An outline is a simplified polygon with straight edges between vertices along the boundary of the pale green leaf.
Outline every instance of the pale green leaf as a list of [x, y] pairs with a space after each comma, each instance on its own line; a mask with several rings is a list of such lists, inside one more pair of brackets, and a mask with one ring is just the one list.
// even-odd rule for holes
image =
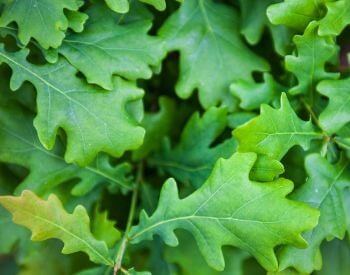
[[326, 15], [320, 21], [319, 34], [323, 36], [326, 35], [330, 35], [335, 36], [339, 35], [350, 22], [350, 1], [346, 0], [339, 0], [337, 1], [330, 1], [326, 3], [327, 11]]
[[329, 0], [284, 0], [283, 2], [274, 4], [270, 6], [267, 10], [267, 15], [271, 22], [276, 25], [284, 25], [286, 26], [302, 32], [307, 26], [311, 21], [316, 20], [322, 18], [325, 12], [325, 3]]
[[[12, 22], [16, 22], [18, 29], [18, 37], [22, 44], [28, 44], [30, 38], [34, 38], [43, 48], [48, 49], [50, 46], [56, 48], [60, 46], [68, 27], [78, 30], [76, 26], [78, 19], [80, 25], [84, 23], [87, 18], [87, 16], [77, 11], [83, 3], [82, 1], [74, 0], [37, 0], [33, 1], [23, 0], [11, 1], [1, 0], [0, 3], [5, 5], [0, 17], [0, 26], [4, 27], [5, 26]], [[69, 16], [65, 15], [64, 10], [70, 11]], [[70, 26], [69, 18], [73, 20], [74, 24]]]
[[296, 115], [289, 102], [286, 95], [283, 93], [281, 97], [281, 105], [280, 109], [274, 109], [267, 105], [262, 105], [260, 115], [234, 130], [233, 134], [239, 142], [238, 151], [243, 152], [254, 152], [266, 155], [278, 160], [282, 158], [293, 146], [300, 145], [304, 150], [308, 149], [311, 141], [316, 138], [321, 138], [323, 134], [315, 132], [311, 121], [306, 122], [302, 120]]
[[180, 74], [176, 89], [178, 96], [184, 99], [190, 97], [195, 89], [198, 89], [200, 103], [206, 108], [217, 105], [217, 103], [227, 100], [228, 87], [233, 82], [239, 79], [250, 79], [253, 71], [264, 71], [268, 69], [268, 64], [261, 58], [255, 55], [241, 40], [239, 26], [239, 16], [235, 10], [226, 5], [215, 3], [211, 0], [186, 0], [181, 6], [179, 10], [171, 15], [164, 24], [160, 30], [159, 35], [165, 39], [168, 51], [180, 51]]
[[293, 267], [300, 272], [310, 273], [314, 270], [321, 269], [322, 263], [322, 257], [320, 253], [320, 246], [323, 240], [329, 240], [335, 237], [341, 239], [343, 238], [347, 228], [347, 220], [344, 206], [342, 190], [345, 187], [350, 187], [350, 168], [349, 161], [341, 161], [336, 165], [332, 165], [318, 154], [313, 154], [306, 157], [305, 166], [309, 177], [308, 181], [297, 190], [292, 196], [293, 199], [307, 203], [311, 206], [320, 210], [320, 217], [318, 225], [312, 231], [308, 232], [304, 235], [310, 246], [305, 249], [299, 249], [292, 247], [284, 247], [279, 253], [280, 270], [282, 270], [288, 267]]
[[[75, 162], [81, 165], [86, 165], [94, 159], [99, 152], [103, 151], [117, 157], [123, 154], [125, 150], [134, 149], [141, 145], [145, 130], [139, 126], [139, 117], [143, 110], [141, 100], [143, 92], [134, 85], [119, 78], [114, 79], [114, 89], [109, 92], [88, 85], [75, 76], [76, 70], [62, 59], [57, 63], [49, 65], [34, 65], [25, 60], [29, 50], [24, 50], [17, 52], [9, 52], [0, 48], [0, 61], [8, 64], [13, 71], [10, 85], [12, 90], [17, 90], [24, 81], [30, 81], [35, 87], [37, 91], [37, 105], [38, 113], [34, 121], [41, 143], [48, 149], [53, 149], [58, 129], [62, 128], [67, 134], [67, 149], [65, 155], [65, 160], [70, 163]], [[128, 106], [137, 109], [131, 113], [126, 110]]]
[[129, 10], [129, 1], [127, 0], [105, 0], [106, 3], [109, 8], [114, 11], [120, 13], [127, 13]]
[[105, 242], [109, 248], [113, 248], [117, 241], [121, 239], [121, 233], [115, 226], [116, 223], [108, 218], [108, 212], [106, 211], [100, 211], [96, 207], [92, 221], [92, 228], [91, 226], [92, 233], [96, 239], [100, 240]]
[[255, 181], [268, 182], [272, 181], [278, 178], [278, 176], [284, 173], [284, 166], [279, 161], [272, 159], [269, 157], [264, 155], [260, 155], [254, 165], [251, 171], [250, 175], [250, 179]]
[[49, 196], [48, 200], [43, 200], [30, 191], [24, 191], [20, 197], [4, 196], [0, 196], [0, 204], [13, 214], [13, 221], [28, 228], [32, 231], [32, 235], [31, 239], [34, 241], [42, 241], [53, 238], [59, 239], [65, 244], [61, 253], [68, 254], [81, 251], [86, 253], [93, 262], [106, 265], [113, 265], [113, 261], [110, 259], [106, 243], [96, 240], [90, 231], [90, 220], [85, 208], [81, 206], [77, 206], [72, 214], [66, 212], [58, 198], [53, 194]]
[[299, 233], [311, 229], [317, 224], [318, 212], [302, 203], [292, 201], [284, 197], [292, 191], [293, 185], [290, 181], [283, 179], [263, 184], [249, 180], [249, 174], [257, 158], [255, 153], [237, 153], [227, 160], [220, 159], [216, 164], [210, 177], [199, 189], [184, 199], [179, 199], [175, 181], [171, 179], [164, 184], [157, 209], [151, 217], [142, 211], [139, 225], [132, 228], [129, 238], [134, 242], [151, 239], [156, 234], [161, 236], [166, 244], [173, 246], [178, 245], [178, 240], [174, 232], [175, 229], [184, 229], [192, 233], [198, 245], [199, 249], [210, 266], [218, 270], [223, 270], [225, 265], [221, 247], [225, 245], [237, 246], [251, 253], [266, 270], [276, 270], [278, 266], [274, 251], [275, 246], [283, 244], [292, 244], [301, 247], [305, 247], [306, 243]]

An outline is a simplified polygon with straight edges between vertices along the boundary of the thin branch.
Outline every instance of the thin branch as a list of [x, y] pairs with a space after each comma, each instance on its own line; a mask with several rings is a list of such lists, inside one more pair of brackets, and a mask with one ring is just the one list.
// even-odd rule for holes
[[122, 268], [122, 261], [127, 247], [128, 241], [128, 235], [131, 228], [134, 217], [136, 206], [138, 194], [139, 186], [143, 179], [143, 163], [141, 162], [138, 166], [138, 168], [136, 180], [136, 184], [133, 191], [130, 209], [127, 224], [120, 247], [119, 248], [116, 256], [116, 260], [114, 268], [114, 275], [118, 275], [117, 274], [120, 269], [123, 273], [128, 274], [128, 273], [123, 272], [127, 270]]

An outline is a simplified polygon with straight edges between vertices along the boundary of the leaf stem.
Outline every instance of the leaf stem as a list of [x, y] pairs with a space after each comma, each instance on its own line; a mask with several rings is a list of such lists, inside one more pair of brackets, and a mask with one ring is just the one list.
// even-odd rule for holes
[[128, 235], [131, 228], [134, 217], [136, 206], [138, 194], [139, 186], [143, 179], [143, 162], [139, 162], [136, 180], [136, 184], [134, 188], [132, 196], [130, 209], [126, 228], [119, 248], [116, 257], [116, 261], [114, 267], [114, 275], [118, 275], [117, 274], [120, 269], [124, 274], [125, 269], [122, 268], [122, 261], [127, 247], [128, 241]]

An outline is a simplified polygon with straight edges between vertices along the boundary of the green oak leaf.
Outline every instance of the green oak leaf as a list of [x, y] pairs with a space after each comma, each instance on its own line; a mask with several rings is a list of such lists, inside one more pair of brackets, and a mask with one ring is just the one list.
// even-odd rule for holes
[[180, 74], [176, 89], [178, 96], [184, 99], [190, 97], [195, 89], [198, 89], [200, 103], [206, 108], [217, 105], [217, 103], [227, 100], [228, 87], [233, 82], [239, 79], [251, 79], [251, 75], [253, 71], [266, 71], [269, 65], [261, 58], [255, 55], [241, 40], [239, 26], [239, 16], [235, 10], [226, 5], [215, 3], [211, 0], [187, 0], [181, 5], [180, 9], [169, 17], [161, 28], [159, 34], [166, 42], [167, 51], [180, 51]]
[[108, 217], [108, 212], [106, 211], [101, 211], [97, 209], [99, 208], [95, 208], [94, 217], [93, 215], [92, 223], [91, 227], [92, 233], [96, 239], [100, 240], [105, 242], [109, 248], [113, 248], [117, 241], [121, 239], [121, 232], [116, 228], [115, 227], [115, 221], [109, 220]]
[[[102, 5], [94, 4], [87, 12], [90, 18], [86, 25], [82, 33], [72, 33], [66, 36], [61, 46], [56, 50], [62, 55], [67, 58], [70, 63], [86, 76], [88, 82], [95, 84], [109, 90], [113, 89], [113, 76], [117, 75], [127, 79], [134, 80], [141, 78], [149, 79], [152, 75], [151, 66], [155, 66], [159, 64], [161, 60], [165, 55], [165, 50], [162, 40], [147, 34], [152, 25], [151, 20], [141, 20], [138, 22], [125, 22], [117, 14], [110, 12]], [[106, 16], [95, 18], [94, 14], [103, 14]]]
[[197, 245], [195, 241], [191, 235], [180, 230], [178, 234], [179, 244], [177, 247], [167, 247], [165, 251], [165, 258], [168, 262], [177, 264], [181, 270], [181, 274], [186, 275], [200, 274], [201, 275], [244, 275], [243, 264], [246, 259], [250, 257], [247, 252], [237, 249], [233, 248], [229, 248], [224, 250], [224, 256], [226, 264], [225, 268], [222, 272], [214, 270], [208, 266], [200, 252]]
[[179, 142], [172, 148], [168, 139], [163, 143], [163, 148], [150, 159], [150, 163], [173, 176], [178, 180], [184, 183], [190, 184], [196, 188], [202, 185], [209, 175], [215, 162], [221, 157], [228, 157], [232, 155], [235, 150], [236, 142], [231, 138], [215, 146], [212, 146], [213, 142], [222, 134], [226, 127], [227, 123], [227, 110], [223, 108], [210, 107], [201, 118], [199, 113], [194, 113], [185, 126], [182, 132]]
[[299, 249], [287, 246], [281, 249], [278, 256], [281, 270], [292, 266], [300, 272], [310, 273], [314, 270], [321, 269], [322, 263], [322, 257], [320, 251], [320, 246], [323, 240], [329, 240], [335, 237], [341, 239], [344, 237], [347, 227], [347, 220], [343, 200], [342, 189], [346, 187], [350, 187], [350, 168], [349, 161], [340, 161], [337, 165], [332, 165], [325, 159], [317, 154], [313, 154], [306, 157], [305, 163], [305, 167], [309, 176], [307, 182], [298, 189], [295, 193], [291, 195], [292, 199], [304, 202], [315, 208], [319, 209], [320, 213], [319, 224], [311, 231], [303, 235], [310, 245], [305, 249]]
[[[82, 25], [88, 17], [84, 14], [77, 11], [84, 1], [72, 0], [39, 0], [31, 1], [23, 0], [11, 1], [1, 0], [0, 3], [4, 5], [0, 18], [0, 26], [3, 27], [7, 26], [10, 22], [16, 22], [18, 29], [18, 39], [26, 46], [32, 37], [45, 49], [52, 47], [56, 48], [60, 46], [65, 34], [65, 32], [69, 26], [76, 31], [81, 31], [81, 28], [77, 27]], [[64, 12], [64, 9], [68, 11], [67, 16]], [[75, 23], [69, 23], [71, 19]]]
[[273, 24], [278, 25], [284, 25], [291, 28], [302, 32], [308, 25], [311, 21], [316, 20], [322, 18], [325, 12], [325, 2], [330, 0], [284, 0], [283, 2], [277, 3], [272, 5], [268, 7], [267, 11], [267, 15], [269, 19]]
[[339, 35], [350, 22], [350, 1], [346, 0], [339, 0], [337, 1], [330, 1], [326, 3], [327, 11], [326, 15], [319, 22], [320, 25], [318, 33], [322, 36], [329, 35], [335, 36]]
[[106, 4], [109, 8], [115, 12], [120, 13], [127, 13], [129, 10], [129, 1], [127, 0], [105, 0]]
[[157, 151], [161, 147], [161, 143], [164, 137], [169, 134], [173, 126], [175, 116], [176, 112], [176, 107], [175, 102], [171, 99], [167, 97], [159, 97], [159, 106], [160, 110], [156, 113], [145, 113], [144, 118], [141, 124], [146, 130], [144, 141], [141, 147], [131, 153], [134, 160], [139, 160], [144, 158], [152, 152]]
[[305, 247], [306, 243], [299, 233], [311, 229], [317, 224], [318, 212], [305, 204], [288, 199], [284, 197], [291, 192], [293, 187], [293, 183], [285, 179], [279, 179], [275, 181], [263, 184], [249, 180], [249, 174], [257, 158], [255, 153], [236, 153], [227, 160], [222, 159], [218, 160], [208, 180], [197, 190], [186, 198], [179, 199], [175, 181], [171, 178], [163, 185], [158, 206], [156, 210], [150, 218], [143, 210], [140, 216], [140, 223], [131, 230], [129, 237], [133, 243], [151, 239], [156, 234], [161, 236], [167, 245], [175, 246], [179, 243], [174, 231], [176, 229], [183, 229], [190, 232], [194, 237], [202, 254], [210, 266], [218, 270], [223, 270], [225, 266], [224, 259], [221, 249], [222, 246], [235, 246], [246, 250], [256, 258], [262, 266], [268, 270], [277, 270], [278, 266], [276, 257], [273, 250], [275, 246], [283, 244], [291, 244], [301, 247]]
[[105, 242], [96, 240], [90, 231], [90, 220], [85, 208], [80, 205], [77, 206], [72, 214], [66, 212], [63, 207], [59, 199], [53, 193], [49, 196], [48, 200], [44, 200], [38, 197], [32, 191], [24, 190], [20, 197], [8, 196], [0, 196], [0, 204], [8, 210], [13, 216], [13, 221], [28, 228], [32, 231], [32, 235], [31, 239], [34, 241], [42, 241], [53, 238], [59, 239], [65, 244], [61, 253], [68, 254], [80, 251], [86, 253], [93, 262], [106, 265], [114, 265], [111, 259]]
[[321, 113], [319, 118], [321, 126], [329, 133], [334, 133], [339, 130], [349, 122], [350, 122], [350, 110], [349, 106], [350, 100], [350, 95], [349, 91], [350, 87], [350, 77], [345, 79], [337, 80], [327, 80], [320, 82], [317, 87], [317, 91], [321, 94], [329, 98], [329, 102], [326, 108]]
[[232, 94], [240, 99], [240, 107], [245, 110], [251, 110], [258, 109], [262, 103], [268, 104], [277, 100], [282, 92], [286, 91], [286, 88], [273, 79], [272, 75], [268, 73], [264, 73], [262, 83], [257, 83], [251, 80], [239, 80], [230, 85], [230, 90]]
[[62, 247], [58, 240], [50, 240], [43, 243], [31, 243], [25, 248], [25, 252], [21, 256], [17, 256], [16, 259], [17, 263], [20, 267], [19, 275], [48, 275], [46, 274], [55, 275], [67, 275], [72, 274], [73, 259], [67, 255], [63, 255], [59, 252]]
[[284, 168], [283, 164], [276, 160], [264, 155], [260, 155], [254, 165], [251, 171], [250, 175], [250, 179], [256, 181], [265, 182], [269, 182], [274, 180], [285, 171]]
[[280, 55], [285, 55], [289, 48], [291, 37], [292, 32], [283, 26], [276, 26], [271, 24], [268, 19], [266, 15], [266, 10], [268, 6], [279, 1], [277, 0], [239, 0], [242, 16], [241, 32], [247, 40], [249, 44], [255, 45], [261, 40], [264, 30], [267, 28], [271, 34], [274, 44], [275, 49]]
[[28, 188], [38, 194], [44, 194], [54, 187], [69, 180], [79, 178], [79, 182], [75, 185], [72, 191], [73, 195], [84, 195], [100, 184], [107, 184], [108, 188], [116, 189], [116, 186], [122, 189], [124, 192], [132, 189], [132, 185], [129, 176], [131, 168], [127, 163], [120, 164], [114, 167], [110, 163], [107, 155], [99, 155], [91, 165], [82, 167], [72, 164], [67, 164], [63, 157], [64, 147], [58, 139], [54, 148], [50, 152], [42, 146], [36, 135], [33, 125], [33, 115], [15, 105], [4, 107], [0, 105], [0, 161], [7, 163], [16, 164], [24, 167], [29, 170], [29, 174], [16, 189], [17, 194]]
[[[132, 0], [105, 0], [106, 3], [109, 8], [115, 12], [120, 13], [126, 13], [130, 11], [130, 6], [129, 1], [132, 2], [134, 1]], [[155, 8], [160, 11], [164, 11], [166, 7], [166, 1], [164, 0], [138, 0], [141, 2], [146, 3], [151, 5]]]
[[306, 151], [309, 147], [311, 140], [318, 138], [322, 138], [322, 134], [315, 132], [311, 121], [305, 122], [298, 117], [292, 108], [288, 100], [287, 96], [283, 93], [281, 97], [281, 105], [280, 109], [274, 109], [267, 105], [262, 104], [260, 115], [234, 130], [233, 133], [234, 137], [238, 140], [238, 152], [255, 152], [259, 154], [267, 155], [275, 159], [280, 160], [294, 145], [299, 145]]
[[338, 48], [335, 43], [334, 38], [327, 36], [321, 37], [317, 34], [318, 24], [316, 21], [312, 21], [307, 27], [303, 35], [296, 35], [293, 39], [297, 49], [297, 54], [285, 56], [285, 63], [286, 69], [294, 74], [298, 80], [298, 85], [288, 90], [292, 94], [311, 94], [314, 90], [319, 81], [326, 79], [335, 79], [339, 77], [340, 73], [326, 72], [325, 67], [326, 63], [331, 61], [338, 53]]
[[143, 95], [143, 91], [139, 89], [132, 83], [127, 82], [119, 78], [114, 79], [114, 90], [109, 92], [88, 85], [75, 75], [76, 71], [62, 58], [58, 63], [47, 65], [34, 65], [25, 60], [28, 53], [27, 49], [17, 52], [8, 52], [2, 47], [0, 51], [0, 61], [8, 64], [13, 71], [10, 86], [12, 90], [17, 90], [24, 81], [29, 81], [34, 85], [37, 91], [37, 115], [34, 122], [41, 143], [48, 149], [53, 149], [58, 129], [62, 128], [67, 134], [67, 149], [65, 155], [65, 159], [68, 163], [75, 162], [81, 165], [86, 165], [92, 161], [99, 152], [103, 151], [117, 157], [123, 154], [125, 150], [134, 149], [141, 145], [144, 135], [144, 129], [139, 126], [139, 121], [143, 111], [141, 99]]
[[350, 255], [350, 246], [347, 240], [340, 241], [336, 239], [332, 241], [324, 243], [322, 249], [323, 261], [323, 265], [322, 270], [315, 272], [316, 275], [328, 275], [332, 274], [343, 275], [348, 275], [350, 268], [350, 261], [349, 263]]

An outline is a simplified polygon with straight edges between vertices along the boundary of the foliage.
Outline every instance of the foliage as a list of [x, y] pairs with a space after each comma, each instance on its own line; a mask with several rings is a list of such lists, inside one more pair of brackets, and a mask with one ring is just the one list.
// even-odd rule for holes
[[348, 274], [350, 247], [350, 60], [350, 0], [60, 0], [0, 0], [0, 274], [110, 275], [124, 274], [165, 275], [220, 274], [239, 275], [262, 274]]

